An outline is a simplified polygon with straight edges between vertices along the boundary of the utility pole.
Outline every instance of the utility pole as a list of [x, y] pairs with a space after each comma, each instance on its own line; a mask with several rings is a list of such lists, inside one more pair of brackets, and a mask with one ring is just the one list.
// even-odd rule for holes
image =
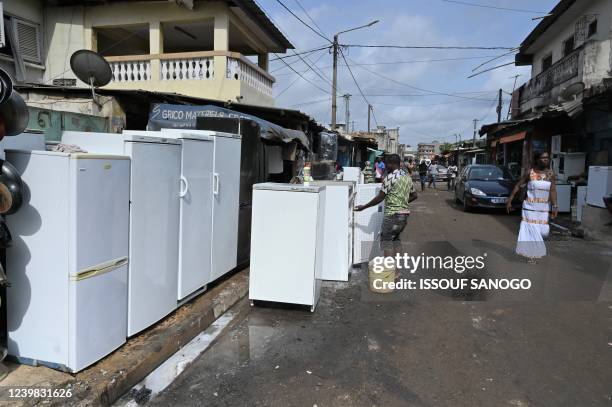
[[346, 133], [349, 134], [350, 132], [350, 109], [349, 105], [350, 99], [352, 95], [348, 94], [344, 94], [343, 97], [345, 100], [345, 120], [346, 126], [345, 124]]
[[371, 115], [372, 105], [368, 104], [368, 114], [367, 129], [368, 135], [371, 131]]
[[334, 35], [332, 47], [333, 49], [333, 67], [332, 90], [332, 113], [331, 124], [332, 130], [336, 130], [336, 120], [337, 104], [336, 100], [337, 96], [337, 74], [338, 58], [339, 46], [338, 39], [340, 34], [349, 32], [368, 27], [370, 27], [379, 22], [379, 20], [375, 20], [367, 24], [352, 28], [339, 32]]
[[499, 97], [497, 109], [498, 120], [497, 121], [499, 124], [501, 121], [501, 117], [503, 102], [502, 98], [502, 94], [503, 90], [501, 89], [499, 89]]
[[477, 128], [477, 124], [479, 121], [478, 119], [474, 119], [473, 121], [474, 125], [473, 140], [473, 146], [471, 147], [475, 148], [476, 146], [476, 138]]
[[337, 72], [338, 50], [338, 34], [334, 35], [333, 48], [333, 67], [332, 90], [332, 113], [331, 124], [332, 130], [336, 130], [336, 117], [337, 105], [336, 101], [337, 93]]
[[[518, 74], [513, 77], [510, 78], [514, 78], [513, 90], [512, 91], [512, 96], [514, 96], [514, 92], [516, 88], [517, 79], [522, 75]], [[512, 99], [511, 102], [510, 101], [507, 117], [507, 119], [510, 119], [512, 115]]]

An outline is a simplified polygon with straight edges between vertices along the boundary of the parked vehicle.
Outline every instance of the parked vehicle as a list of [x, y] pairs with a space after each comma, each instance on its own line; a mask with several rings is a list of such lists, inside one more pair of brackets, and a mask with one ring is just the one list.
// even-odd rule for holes
[[448, 177], [449, 176], [447, 167], [439, 164], [437, 166], [437, 170], [436, 181], [447, 181]]
[[[492, 165], [469, 165], [461, 170], [455, 184], [455, 198], [457, 202], [461, 204], [464, 211], [469, 211], [473, 208], [505, 208], [509, 196], [517, 180], [511, 175], [509, 171], [505, 168]], [[513, 207], [518, 208], [522, 203], [518, 201], [513, 201]]]

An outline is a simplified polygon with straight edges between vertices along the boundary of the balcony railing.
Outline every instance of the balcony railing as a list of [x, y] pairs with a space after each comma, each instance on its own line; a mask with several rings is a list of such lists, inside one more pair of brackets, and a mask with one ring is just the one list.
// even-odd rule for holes
[[577, 50], [565, 57], [546, 70], [535, 77], [525, 84], [521, 94], [521, 103], [543, 95], [550, 91], [555, 87], [575, 77], [579, 74], [579, 66], [581, 50]]
[[[118, 83], [150, 81], [179, 81], [192, 80], [203, 81], [215, 79], [215, 71], [214, 60], [215, 56], [223, 56], [227, 58], [227, 64], [226, 79], [237, 80], [252, 87], [261, 93], [271, 96], [274, 79], [271, 75], [262, 69], [239, 53], [218, 51], [197, 52], [107, 57], [113, 73], [113, 82]], [[154, 78], [152, 64], [154, 60], [159, 60], [159, 77]]]

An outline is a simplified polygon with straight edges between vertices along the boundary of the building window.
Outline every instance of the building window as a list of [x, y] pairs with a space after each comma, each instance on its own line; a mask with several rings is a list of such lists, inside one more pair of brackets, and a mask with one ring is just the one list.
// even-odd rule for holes
[[575, 47], [575, 38], [576, 37], [572, 36], [571, 37], [564, 41], [563, 44], [563, 56], [566, 56], [573, 52]]
[[42, 63], [41, 48], [41, 42], [40, 29], [38, 25], [12, 16], [4, 15], [4, 47], [0, 48], [0, 53], [14, 58], [18, 52], [18, 57], [24, 61], [38, 64]]
[[543, 72], [549, 69], [552, 65], [552, 54], [550, 54], [542, 59], [542, 72]]
[[587, 38], [589, 38], [593, 36], [597, 33], [597, 20], [595, 20], [591, 22], [588, 27], [588, 33]]

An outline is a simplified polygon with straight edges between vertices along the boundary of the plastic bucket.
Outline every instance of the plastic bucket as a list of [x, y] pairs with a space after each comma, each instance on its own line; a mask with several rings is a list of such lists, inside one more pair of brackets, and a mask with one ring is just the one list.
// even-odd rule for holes
[[370, 291], [377, 293], [389, 293], [395, 291], [389, 287], [388, 283], [393, 283], [395, 280], [395, 267], [387, 268], [383, 266], [383, 270], [380, 272], [375, 272], [373, 263], [371, 261], [368, 265], [369, 277], [369, 287]]

